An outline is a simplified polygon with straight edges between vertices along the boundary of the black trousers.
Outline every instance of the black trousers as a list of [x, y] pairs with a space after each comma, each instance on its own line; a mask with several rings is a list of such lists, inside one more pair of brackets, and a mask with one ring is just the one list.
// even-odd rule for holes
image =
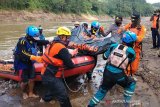
[[59, 101], [61, 107], [72, 107], [70, 101], [70, 100], [67, 93], [66, 88], [64, 84], [62, 79], [60, 78], [56, 78], [56, 77], [52, 75], [52, 76], [47, 75], [43, 75], [42, 78], [42, 82], [46, 89], [45, 96], [44, 94], [43, 100], [47, 102], [51, 101], [54, 97], [55, 98]]
[[153, 44], [153, 48], [157, 48], [155, 47], [160, 48], [160, 34], [158, 33], [158, 29], [154, 28], [150, 29], [152, 30], [152, 36]]
[[127, 76], [126, 75], [124, 72], [118, 73], [116, 74], [111, 72], [106, 69], [105, 70], [103, 76], [103, 81], [101, 86], [103, 90], [104, 89], [108, 91], [109, 90], [116, 84], [117, 84], [123, 87], [123, 88], [130, 87], [130, 84], [134, 83], [135, 85], [136, 81], [131, 78]]

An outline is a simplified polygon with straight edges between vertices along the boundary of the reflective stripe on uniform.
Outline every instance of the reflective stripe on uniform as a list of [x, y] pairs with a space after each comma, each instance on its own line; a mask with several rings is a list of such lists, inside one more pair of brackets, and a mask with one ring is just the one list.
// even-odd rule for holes
[[125, 90], [126, 93], [133, 94], [135, 92]]
[[133, 96], [126, 93], [123, 94], [126, 96], [132, 97], [130, 96]]
[[104, 57], [107, 58], [105, 54], [104, 53]]
[[95, 99], [90, 100], [95, 104], [97, 104], [96, 100], [95, 102], [94, 100]]
[[99, 100], [95, 97], [92, 98], [94, 99], [98, 102], [100, 102], [100, 100]]

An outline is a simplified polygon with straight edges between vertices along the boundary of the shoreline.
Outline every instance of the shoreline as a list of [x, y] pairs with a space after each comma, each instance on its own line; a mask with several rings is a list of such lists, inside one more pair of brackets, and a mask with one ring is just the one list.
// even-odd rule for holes
[[37, 11], [18, 10], [14, 11], [16, 10], [0, 10], [0, 22], [1, 22], [5, 23], [4, 22], [8, 23], [12, 22], [16, 23], [29, 22], [49, 22], [47, 21], [59, 22], [72, 21], [70, 22], [79, 21], [88, 21], [99, 20], [104, 21], [113, 19], [109, 16], [107, 15], [103, 15], [97, 16], [99, 15], [83, 14], [79, 14], [81, 15], [75, 14], [63, 14], [65, 13], [56, 14], [51, 12]]

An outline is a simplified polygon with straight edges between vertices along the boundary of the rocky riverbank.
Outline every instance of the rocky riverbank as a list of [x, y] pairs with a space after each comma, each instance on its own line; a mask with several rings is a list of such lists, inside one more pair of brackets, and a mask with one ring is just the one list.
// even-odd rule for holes
[[14, 11], [0, 10], [0, 22], [9, 22], [7, 23], [12, 22], [13, 24], [13, 22], [17, 23], [15, 22], [31, 22], [35, 21], [42, 22], [50, 22], [50, 21], [54, 22], [73, 21], [77, 21], [77, 20], [81, 21], [84, 20], [82, 21], [98, 20], [107, 20], [111, 18], [107, 15], [103, 15], [97, 16], [99, 15], [82, 14], [61, 14], [63, 13], [57, 14], [49, 12], [39, 11]]

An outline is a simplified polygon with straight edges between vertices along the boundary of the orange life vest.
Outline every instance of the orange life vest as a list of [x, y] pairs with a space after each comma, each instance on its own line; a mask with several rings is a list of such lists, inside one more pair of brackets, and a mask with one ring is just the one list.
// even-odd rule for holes
[[142, 42], [142, 41], [144, 37], [146, 32], [146, 28], [144, 26], [140, 26], [140, 28], [134, 27], [136, 28], [131, 28], [131, 23], [130, 23], [126, 25], [125, 28], [127, 30], [131, 30], [129, 31], [134, 32], [137, 36], [137, 40], [136, 40], [134, 48], [135, 52], [140, 53], [142, 48], [142, 44], [141, 46]]
[[45, 64], [43, 70], [42, 68], [41, 74], [43, 75], [45, 71], [48, 64], [50, 64], [56, 66], [62, 66], [63, 65], [63, 61], [59, 59], [53, 57], [57, 54], [58, 54], [61, 49], [65, 47], [61, 44], [59, 43], [53, 43], [47, 47], [44, 54], [43, 53], [42, 59]]
[[142, 40], [144, 39], [146, 31], [146, 28], [145, 27], [141, 25], [140, 28], [134, 27], [136, 28], [131, 28], [131, 23], [127, 24], [124, 28], [125, 30], [129, 30], [135, 33], [136, 33], [137, 37], [137, 39], [135, 43], [134, 49], [136, 54], [136, 59], [132, 62], [130, 67], [128, 67], [128, 71], [130, 71], [127, 73], [131, 74], [129, 73], [135, 74], [133, 73], [137, 72], [139, 65], [140, 59], [140, 55], [142, 48]]
[[157, 23], [158, 16], [153, 16], [152, 27], [153, 28], [157, 28], [157, 25], [156, 27]]

